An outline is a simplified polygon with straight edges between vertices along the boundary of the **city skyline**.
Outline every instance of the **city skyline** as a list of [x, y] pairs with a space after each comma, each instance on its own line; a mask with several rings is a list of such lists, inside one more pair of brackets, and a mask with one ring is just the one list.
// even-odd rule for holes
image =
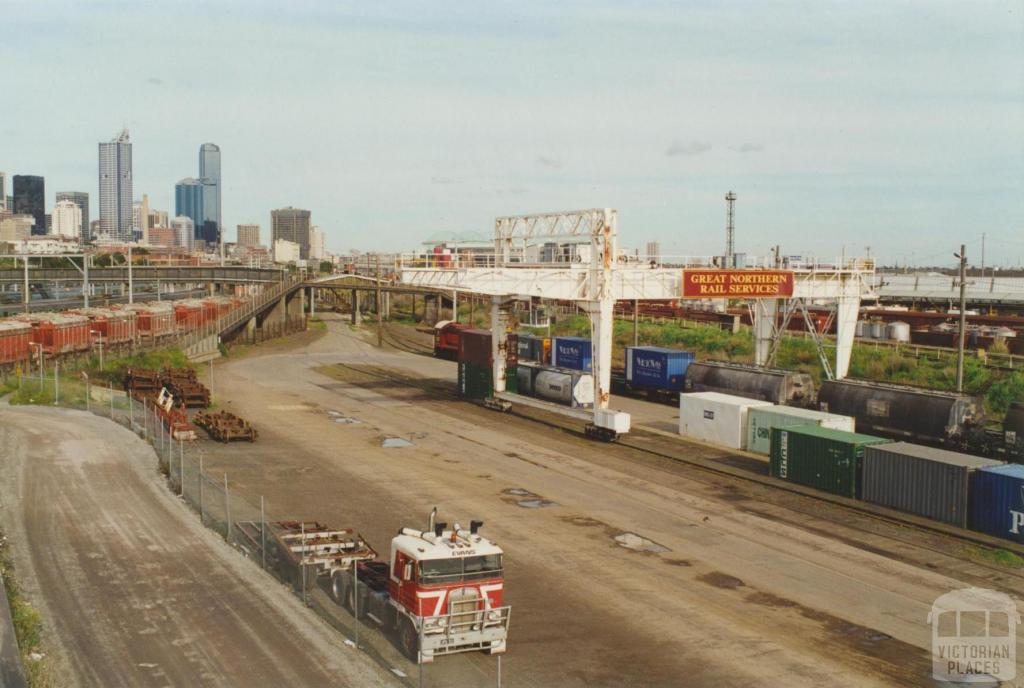
[[[72, 4], [11, 6], [0, 56], [15, 90], [50, 73], [75, 96], [94, 102], [102, 84], [96, 67], [115, 59], [115, 47], [84, 45], [85, 37], [114, 18], [139, 39], [211, 47], [226, 66], [214, 75], [202, 69], [209, 52], [184, 50], [174, 64], [160, 51], [141, 54], [118, 83], [66, 130], [17, 101], [1, 132], [5, 153], [1, 169], [43, 173], [51, 188], [84, 188], [89, 141], [118, 121], [130, 125], [139, 148], [135, 184], [157, 207], [172, 208], [173, 183], [196, 164], [194, 143], [213, 140], [231, 154], [222, 191], [223, 225], [266, 221], [269, 209], [291, 205], [312, 208], [332, 250], [416, 248], [428, 235], [445, 232], [489, 234], [498, 215], [595, 206], [619, 208], [621, 243], [635, 249], [657, 240], [664, 255], [720, 253], [724, 232], [724, 191], [736, 189], [736, 250], [757, 255], [780, 243], [785, 253], [872, 253], [888, 261], [949, 262], [948, 248], [965, 241], [972, 256], [980, 255], [980, 235], [987, 232], [989, 260], [1017, 263], [1024, 252], [1024, 98], [1008, 75], [1024, 71], [1024, 22], [1012, 3], [893, 5], [882, 22], [871, 8], [840, 4], [794, 9], [753, 4], [676, 6], [669, 4], [568, 6], [557, 11], [532, 3], [427, 14], [409, 5], [357, 9], [316, 2], [287, 10], [254, 2], [243, 17], [230, 6], [77, 8]], [[42, 28], [66, 32], [67, 49], [81, 48], [82, 63], [57, 69], [51, 56], [21, 54]], [[611, 45], [595, 49], [593, 35], [615, 35]], [[205, 108], [191, 109], [189, 93], [203, 94]]]

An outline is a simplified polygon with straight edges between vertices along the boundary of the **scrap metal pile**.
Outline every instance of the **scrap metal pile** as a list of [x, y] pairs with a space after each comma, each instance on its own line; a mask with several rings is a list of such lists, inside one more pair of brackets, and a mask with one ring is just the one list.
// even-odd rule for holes
[[257, 432], [250, 423], [226, 411], [208, 413], [200, 410], [193, 418], [195, 424], [204, 429], [212, 439], [223, 442], [238, 441], [243, 440], [253, 442], [257, 437]]
[[159, 370], [140, 368], [126, 368], [123, 382], [125, 391], [137, 399], [153, 398], [165, 387], [175, 398], [187, 408], [207, 408], [210, 402], [210, 393], [207, 387], [198, 381], [194, 370], [186, 368], [171, 368], [167, 367]]

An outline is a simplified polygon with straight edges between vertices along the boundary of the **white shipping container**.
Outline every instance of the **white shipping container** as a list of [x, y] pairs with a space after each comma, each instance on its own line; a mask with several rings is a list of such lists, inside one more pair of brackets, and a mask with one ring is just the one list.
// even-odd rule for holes
[[855, 421], [853, 417], [794, 407], [776, 405], [771, 407], [751, 409], [748, 413], [746, 449], [752, 452], [769, 455], [770, 451], [771, 429], [775, 427], [791, 427], [805, 425], [815, 425], [848, 432], [855, 432]]
[[771, 402], [756, 400], [714, 392], [682, 393], [680, 399], [679, 434], [684, 436], [722, 446], [743, 450], [746, 446], [747, 430], [748, 409], [774, 406]]
[[573, 370], [565, 371], [549, 368], [545, 368], [535, 376], [533, 394], [540, 398], [574, 407], [592, 407], [594, 402], [594, 390], [593, 377], [588, 373]]

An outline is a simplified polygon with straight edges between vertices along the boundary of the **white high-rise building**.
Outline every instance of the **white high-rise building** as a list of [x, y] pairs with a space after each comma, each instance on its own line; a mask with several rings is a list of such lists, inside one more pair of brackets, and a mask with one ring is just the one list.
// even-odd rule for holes
[[652, 241], [646, 243], [646, 257], [648, 261], [656, 263], [661, 263], [660, 243], [656, 241]]
[[99, 172], [100, 238], [115, 242], [129, 242], [132, 238], [132, 147], [128, 130], [124, 129], [111, 141], [99, 144]]
[[73, 202], [68, 200], [57, 201], [53, 209], [52, 216], [52, 234], [59, 237], [80, 240], [81, 236], [82, 214], [81, 208]]
[[0, 211], [7, 210], [6, 181], [6, 173], [1, 171], [0, 172]]
[[171, 220], [171, 227], [174, 231], [175, 241], [176, 246], [184, 248], [189, 254], [193, 250], [194, 242], [194, 222], [189, 216], [180, 215]]
[[310, 230], [310, 239], [309, 258], [312, 260], [321, 260], [326, 256], [325, 241], [325, 237], [324, 232], [320, 230], [318, 226], [313, 226]]

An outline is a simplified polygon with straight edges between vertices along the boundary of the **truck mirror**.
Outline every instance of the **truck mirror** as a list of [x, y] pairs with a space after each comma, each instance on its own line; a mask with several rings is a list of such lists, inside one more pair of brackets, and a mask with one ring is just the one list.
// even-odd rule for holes
[[404, 581], [408, 581], [412, 579], [413, 566], [411, 562], [405, 562], [403, 569], [403, 573], [402, 577]]

